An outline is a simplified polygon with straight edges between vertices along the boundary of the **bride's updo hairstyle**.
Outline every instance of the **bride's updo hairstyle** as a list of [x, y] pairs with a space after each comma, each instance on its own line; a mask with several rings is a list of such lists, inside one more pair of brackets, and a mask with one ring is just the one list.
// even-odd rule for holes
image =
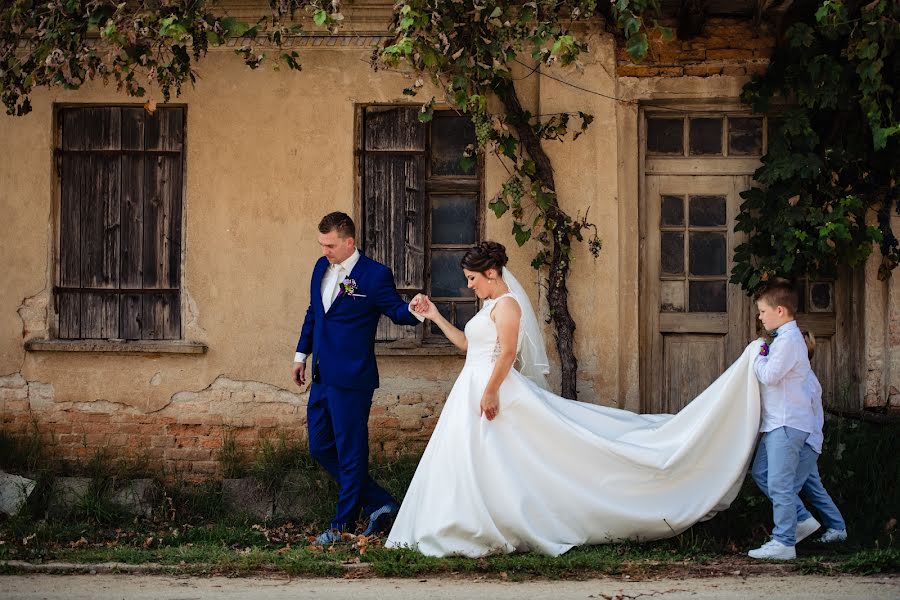
[[460, 263], [462, 268], [467, 270], [484, 274], [490, 269], [496, 269], [499, 275], [508, 261], [505, 246], [499, 243], [491, 241], [485, 241], [472, 248], [465, 254]]

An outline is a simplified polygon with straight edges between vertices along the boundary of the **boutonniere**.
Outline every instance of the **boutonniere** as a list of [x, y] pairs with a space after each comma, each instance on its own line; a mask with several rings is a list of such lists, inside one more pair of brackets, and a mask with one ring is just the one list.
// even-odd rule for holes
[[770, 332], [766, 331], [766, 335], [763, 339], [763, 342], [760, 348], [759, 355], [762, 356], [768, 356], [770, 351], [770, 344], [772, 344], [774, 340], [777, 335], [777, 330]]
[[357, 282], [353, 279], [346, 277], [340, 284], [340, 291], [339, 295], [347, 295], [355, 298], [358, 297], [366, 297], [365, 295], [357, 293], [358, 287]]

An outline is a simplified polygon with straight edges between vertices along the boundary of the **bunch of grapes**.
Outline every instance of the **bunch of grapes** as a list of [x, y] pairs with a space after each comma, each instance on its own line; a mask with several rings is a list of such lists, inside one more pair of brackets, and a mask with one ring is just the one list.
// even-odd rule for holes
[[490, 121], [483, 115], [477, 115], [474, 120], [475, 122], [475, 130], [477, 142], [479, 148], [484, 148], [487, 143], [491, 139], [493, 132], [493, 127]]

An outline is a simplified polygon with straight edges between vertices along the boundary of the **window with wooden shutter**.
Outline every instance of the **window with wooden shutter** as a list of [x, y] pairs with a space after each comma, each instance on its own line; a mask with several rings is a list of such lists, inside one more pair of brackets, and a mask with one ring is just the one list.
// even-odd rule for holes
[[[468, 117], [449, 112], [436, 112], [430, 124], [418, 121], [419, 106], [371, 106], [361, 109], [360, 171], [361, 175], [362, 245], [366, 255], [392, 268], [399, 292], [407, 298], [422, 290], [429, 294], [443, 314], [460, 329], [477, 312], [477, 300], [468, 288], [459, 263], [466, 250], [480, 242], [480, 170], [476, 167], [467, 172], [459, 164], [466, 146], [475, 143], [474, 127]], [[378, 328], [377, 340], [400, 346], [448, 343], [438, 328], [396, 326], [384, 317]]]
[[94, 106], [86, 107], [60, 107], [57, 116], [59, 127], [57, 158], [60, 191], [58, 276], [55, 294], [59, 339], [118, 339], [137, 340], [181, 338], [181, 305], [180, 301], [184, 151], [184, 109], [180, 107], [160, 107], [151, 116], [142, 107]]

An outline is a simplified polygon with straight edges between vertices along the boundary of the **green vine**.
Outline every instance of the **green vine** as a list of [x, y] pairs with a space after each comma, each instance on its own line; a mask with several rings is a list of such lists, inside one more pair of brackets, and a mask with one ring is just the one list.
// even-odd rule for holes
[[[572, 26], [601, 14], [623, 32], [628, 50], [637, 59], [645, 57], [648, 46], [643, 14], [647, 8], [658, 8], [657, 2], [620, 0], [610, 3], [582, 0], [542, 1], [519, 3], [491, 0], [477, 2], [434, 0], [400, 0], [396, 5], [390, 38], [372, 58], [376, 66], [403, 67], [429, 79], [443, 92], [444, 100], [473, 119], [478, 145], [468, 148], [462, 160], [463, 169], [473, 169], [478, 153], [495, 155], [507, 168], [509, 176], [488, 206], [498, 218], [508, 214], [512, 217], [512, 236], [520, 247], [533, 238], [541, 244], [531, 263], [535, 269], [548, 268], [546, 283], [548, 303], [562, 366], [562, 395], [569, 398], [576, 397], [577, 362], [574, 353], [574, 323], [569, 312], [567, 282], [573, 258], [573, 243], [587, 241], [590, 253], [597, 258], [603, 246], [596, 226], [584, 215], [571, 215], [561, 207], [551, 162], [542, 143], [578, 138], [590, 125], [594, 116], [580, 111], [538, 116], [523, 108], [517, 94], [513, 72], [517, 64], [530, 70], [528, 76], [555, 65], [582, 70], [579, 57], [587, 46], [573, 33]], [[432, 97], [423, 107], [419, 120], [430, 121], [436, 100]], [[414, 96], [422, 85], [421, 78], [404, 92]]]
[[772, 124], [768, 150], [754, 178], [761, 185], [745, 192], [736, 230], [748, 233], [748, 241], [736, 248], [732, 281], [750, 292], [772, 276], [835, 277], [840, 266], [860, 266], [878, 245], [881, 251], [880, 279], [887, 279], [900, 260], [900, 247], [890, 225], [890, 215], [898, 200], [897, 176], [900, 169], [900, 92], [896, 87], [900, 79], [900, 4], [887, 0], [863, 3], [826, 0], [805, 18], [785, 31], [784, 43], [776, 50], [767, 73], [745, 86], [742, 99], [759, 112], [768, 114]]
[[[286, 26], [285, 21], [300, 9], [309, 13], [315, 23], [333, 30], [340, 24], [339, 3], [322, 1], [270, 0], [271, 16], [252, 25], [227, 16], [212, 13], [217, 0], [143, 0], [136, 2], [113, 0], [12, 0], [0, 8], [0, 96], [8, 114], [21, 116], [31, 111], [30, 93], [36, 87], [60, 87], [75, 90], [89, 80], [114, 81], [118, 90], [135, 97], [143, 97], [151, 87], [158, 88], [165, 101], [180, 95], [184, 84], [197, 82], [195, 64], [206, 54], [210, 46], [222, 45], [228, 38], [238, 38], [244, 41], [235, 51], [250, 68], [257, 68], [266, 58], [266, 53], [255, 51], [256, 39], [262, 36], [280, 50], [283, 40], [300, 32], [299, 25]], [[279, 52], [275, 64], [299, 71], [298, 53]]]
[[[563, 395], [574, 398], [578, 366], [574, 354], [574, 323], [568, 309], [567, 279], [573, 258], [573, 242], [587, 241], [590, 252], [596, 257], [603, 247], [595, 226], [585, 215], [570, 215], [560, 206], [551, 162], [541, 144], [579, 137], [593, 121], [593, 116], [579, 111], [537, 116], [521, 107], [511, 73], [522, 57], [531, 58], [531, 74], [554, 65], [582, 67], [578, 59], [587, 46], [571, 31], [572, 25], [600, 16], [621, 35], [630, 54], [638, 61], [648, 53], [645, 13], [658, 9], [658, 0], [540, 0], [529, 2], [509, 2], [498, 0], [400, 0], [395, 6], [390, 39], [373, 58], [376, 66], [404, 67], [430, 78], [444, 93], [445, 101], [473, 118], [477, 134], [477, 147], [470, 147], [461, 159], [464, 168], [473, 169], [479, 153], [494, 153], [509, 169], [509, 178], [489, 205], [498, 217], [509, 212], [513, 219], [512, 234], [520, 246], [534, 238], [542, 244], [531, 265], [536, 269], [548, 266], [547, 291], [562, 365]], [[212, 45], [221, 45], [228, 38], [240, 38], [243, 43], [235, 50], [250, 68], [258, 68], [267, 57], [253, 46], [261, 36], [280, 51], [274, 64], [300, 69], [297, 52], [280, 52], [284, 41], [300, 32], [299, 25], [287, 25], [300, 10], [316, 25], [336, 32], [343, 19], [338, 0], [269, 0], [271, 16], [252, 25], [213, 13], [216, 0], [141, 0], [119, 3], [115, 0], [13, 0], [0, 10], [0, 93], [8, 114], [23, 115], [31, 110], [29, 95], [35, 86], [77, 88], [89, 80], [115, 81], [119, 89], [132, 96], [144, 96], [150, 86], [158, 87], [166, 101], [197, 80], [195, 66]], [[429, 120], [436, 102], [434, 97], [423, 106], [420, 119]], [[414, 96], [424, 83], [418, 80], [404, 92]], [[490, 110], [492, 99], [499, 100], [502, 110]]]

